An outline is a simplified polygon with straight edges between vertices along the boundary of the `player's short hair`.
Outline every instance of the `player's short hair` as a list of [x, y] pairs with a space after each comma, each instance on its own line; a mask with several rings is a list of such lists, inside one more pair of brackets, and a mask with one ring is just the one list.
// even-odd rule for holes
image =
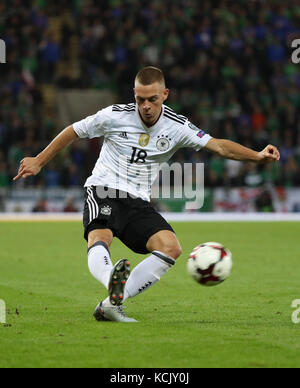
[[158, 68], [150, 66], [146, 67], [139, 71], [139, 72], [136, 77], [135, 82], [139, 82], [140, 84], [145, 86], [150, 85], [156, 82], [157, 82], [165, 86], [165, 78], [163, 72], [163, 71]]

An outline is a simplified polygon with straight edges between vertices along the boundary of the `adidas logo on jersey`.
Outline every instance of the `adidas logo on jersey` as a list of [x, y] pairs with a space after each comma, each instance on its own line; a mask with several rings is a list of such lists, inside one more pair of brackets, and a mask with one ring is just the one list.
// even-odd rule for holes
[[124, 139], [128, 139], [128, 137], [127, 132], [123, 132], [119, 134], [119, 138], [120, 137]]

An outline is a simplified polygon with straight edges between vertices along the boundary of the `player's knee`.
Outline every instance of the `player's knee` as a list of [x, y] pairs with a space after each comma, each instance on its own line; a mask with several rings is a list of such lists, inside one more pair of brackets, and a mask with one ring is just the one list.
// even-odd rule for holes
[[176, 260], [180, 257], [182, 253], [182, 249], [180, 245], [178, 244], [172, 248], [172, 253], [169, 255]]
[[100, 241], [105, 243], [109, 248], [111, 244], [113, 237], [112, 232], [108, 230], [96, 230], [91, 232], [90, 232], [88, 236], [88, 245], [89, 249], [91, 247]]
[[182, 253], [182, 249], [179, 243], [172, 243], [170, 244], [164, 244], [163, 248], [162, 246], [161, 248], [161, 252], [169, 256], [175, 260], [176, 260], [180, 257]]
[[150, 238], [147, 245], [147, 250], [148, 248], [149, 252], [158, 251], [165, 254], [165, 255], [169, 256], [175, 260], [179, 258], [179, 257], [182, 253], [182, 250], [179, 242], [174, 233], [172, 233], [168, 231], [163, 231], [156, 234]]

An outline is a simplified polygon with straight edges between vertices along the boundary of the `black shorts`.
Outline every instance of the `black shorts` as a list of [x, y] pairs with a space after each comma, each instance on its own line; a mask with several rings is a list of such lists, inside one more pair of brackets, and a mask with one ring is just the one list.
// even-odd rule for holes
[[119, 238], [126, 246], [136, 253], [141, 254], [146, 254], [149, 252], [146, 247], [150, 237], [160, 231], [167, 230], [174, 233], [174, 231], [164, 218], [152, 207], [150, 203], [139, 198], [133, 198], [128, 195], [127, 198], [118, 198], [119, 191], [116, 191], [117, 198], [98, 198], [96, 187], [92, 186], [85, 189], [85, 202], [83, 218], [84, 230], [84, 238], [88, 241], [88, 235], [91, 231], [101, 229], [110, 229], [115, 237]]

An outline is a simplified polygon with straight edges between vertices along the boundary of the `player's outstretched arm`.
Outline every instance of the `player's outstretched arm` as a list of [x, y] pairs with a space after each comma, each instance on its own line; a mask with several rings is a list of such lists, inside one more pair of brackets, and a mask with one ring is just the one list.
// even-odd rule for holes
[[209, 151], [216, 153], [225, 158], [230, 159], [241, 161], [246, 161], [260, 163], [268, 163], [278, 161], [280, 160], [280, 154], [277, 148], [272, 145], [268, 145], [265, 149], [260, 152], [257, 152], [253, 150], [231, 141], [230, 140], [218, 139], [212, 138], [208, 143], [205, 148]]
[[50, 143], [48, 147], [43, 150], [40, 154], [35, 157], [26, 157], [21, 161], [19, 169], [18, 174], [13, 180], [16, 181], [21, 178], [25, 178], [37, 175], [46, 164], [58, 153], [78, 138], [78, 136], [74, 130], [73, 126], [69, 126], [64, 130]]

